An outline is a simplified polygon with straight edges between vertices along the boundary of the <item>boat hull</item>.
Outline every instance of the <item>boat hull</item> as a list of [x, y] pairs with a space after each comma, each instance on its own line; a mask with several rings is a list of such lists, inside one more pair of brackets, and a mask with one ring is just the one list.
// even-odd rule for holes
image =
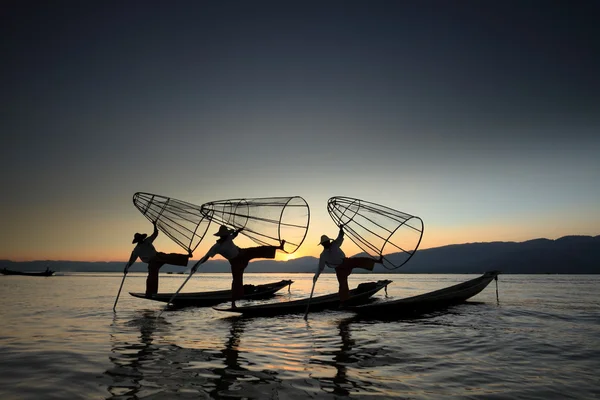
[[[309, 302], [309, 298], [299, 300], [242, 307], [232, 308], [214, 308], [215, 310], [242, 314], [245, 316], [269, 316], [289, 314], [305, 313]], [[349, 294], [349, 298], [346, 302], [346, 306], [354, 306], [368, 302], [372, 296], [382, 289], [386, 288], [392, 281], [388, 280], [382, 280], [375, 282], [369, 282], [360, 284], [357, 288], [350, 290]], [[339, 308], [340, 304], [338, 292], [331, 294], [310, 298], [309, 312], [311, 313]]]
[[370, 304], [350, 307], [350, 310], [366, 318], [390, 319], [409, 316], [444, 309], [450, 306], [462, 303], [475, 296], [487, 287], [492, 280], [497, 279], [498, 271], [490, 271], [477, 278], [456, 285], [420, 295], [396, 300], [377, 302]]
[[[220, 304], [231, 300], [231, 290], [221, 290], [219, 291], [178, 293], [172, 303], [173, 307], [208, 307]], [[259, 285], [244, 285], [244, 295], [243, 299], [248, 300], [253, 300], [266, 299], [274, 296], [276, 292], [292, 284], [293, 280], [281, 280], [283, 281]], [[175, 293], [161, 293], [153, 295], [151, 298], [146, 298], [145, 293], [135, 292], [129, 292], [132, 296], [165, 303], [168, 303]]]

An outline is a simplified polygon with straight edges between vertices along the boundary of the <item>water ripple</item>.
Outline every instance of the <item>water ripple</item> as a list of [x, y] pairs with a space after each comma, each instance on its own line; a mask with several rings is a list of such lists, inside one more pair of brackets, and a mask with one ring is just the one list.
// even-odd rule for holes
[[[40, 299], [21, 297], [22, 308], [2, 310], [5, 323], [0, 329], [0, 399], [99, 399], [188, 399], [330, 399], [375, 396], [379, 399], [426, 399], [449, 398], [496, 399], [600, 398], [597, 372], [600, 367], [600, 308], [595, 294], [600, 278], [562, 276], [556, 282], [547, 276], [523, 279], [518, 276], [501, 277], [499, 305], [494, 290], [487, 289], [472, 302], [440, 312], [391, 321], [364, 321], [346, 312], [313, 313], [307, 323], [301, 315], [250, 319], [221, 314], [209, 308], [167, 311], [157, 318], [162, 307], [142, 299], [124, 298], [119, 312], [114, 316], [111, 310], [114, 299], [102, 289], [116, 283], [114, 277], [57, 277], [52, 287], [42, 287], [40, 281], [16, 281], [42, 293]], [[472, 277], [414, 276], [385, 276], [403, 282], [395, 289], [390, 285], [390, 297], [401, 297], [407, 292], [434, 290]], [[310, 276], [294, 278], [300, 286], [287, 298], [305, 297], [311, 288]], [[335, 290], [335, 278], [325, 276], [322, 291]], [[9, 296], [25, 292], [24, 287], [3, 286]], [[229, 283], [220, 278], [201, 283], [206, 286]], [[143, 286], [143, 276], [128, 283], [134, 287]], [[277, 281], [280, 276], [260, 276], [265, 281]], [[176, 289], [179, 280], [164, 280]]]

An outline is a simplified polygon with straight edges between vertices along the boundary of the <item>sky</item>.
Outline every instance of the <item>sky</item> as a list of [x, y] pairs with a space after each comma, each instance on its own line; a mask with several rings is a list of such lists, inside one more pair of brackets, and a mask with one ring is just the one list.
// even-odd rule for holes
[[[599, 2], [465, 1], [136, 1], [43, 2], [8, 0], [0, 11], [1, 48], [0, 95], [1, 259], [30, 260], [126, 261], [133, 247], [131, 242], [134, 232], [150, 232], [152, 227], [131, 202], [135, 191], [155, 193], [199, 204], [220, 199], [302, 195], [311, 207], [311, 222], [306, 240], [294, 256], [318, 255], [320, 234], [336, 235], [337, 229], [325, 208], [331, 196], [346, 196], [372, 201], [422, 218], [425, 226], [421, 249], [466, 242], [509, 241], [600, 234], [600, 30], [596, 20], [600, 7]], [[155, 242], [159, 251], [179, 251], [164, 234]], [[214, 241], [208, 236], [193, 256], [200, 258]]]

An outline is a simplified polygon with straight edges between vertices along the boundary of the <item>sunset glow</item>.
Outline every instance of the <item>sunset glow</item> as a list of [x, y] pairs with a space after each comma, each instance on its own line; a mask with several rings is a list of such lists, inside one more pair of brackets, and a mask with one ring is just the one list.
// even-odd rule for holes
[[[113, 17], [122, 13], [93, 13], [86, 8], [69, 10], [90, 23], [103, 14], [97, 23], [75, 24], [80, 18], [57, 12], [52, 19], [39, 11], [49, 30], [41, 30], [29, 12], [18, 14], [8, 36], [2, 97], [7, 116], [0, 122], [2, 132], [10, 132], [3, 144], [0, 259], [18, 260], [49, 259], [125, 261], [131, 251], [132, 234], [153, 229], [132, 203], [132, 195], [140, 190], [199, 204], [222, 199], [302, 195], [311, 208], [308, 235], [295, 256], [319, 255], [318, 240], [321, 234], [335, 235], [337, 230], [325, 207], [332, 195], [363, 199], [421, 217], [425, 227], [421, 248], [476, 241], [520, 241], [542, 237], [600, 234], [600, 118], [598, 112], [597, 63], [589, 32], [575, 24], [565, 31], [548, 29], [542, 16], [525, 24], [500, 24], [486, 14], [457, 23], [450, 14], [403, 6], [401, 1], [363, 9], [358, 4], [344, 4], [348, 12], [333, 12], [331, 26], [311, 11], [304, 15], [311, 23], [298, 24], [293, 12], [282, 17], [249, 19], [243, 11], [215, 3], [178, 14], [178, 7], [158, 12], [152, 7], [139, 11], [135, 24]], [[532, 44], [530, 22], [539, 25], [548, 47]], [[157, 243], [159, 251], [176, 252], [183, 250], [163, 236]], [[215, 240], [210, 232], [193, 254], [197, 260]], [[359, 250], [346, 240], [344, 250], [349, 254]], [[60, 43], [60, 51], [49, 51], [52, 43]], [[180, 23], [188, 27], [185, 34], [177, 33]], [[241, 239], [239, 246], [256, 245]]]

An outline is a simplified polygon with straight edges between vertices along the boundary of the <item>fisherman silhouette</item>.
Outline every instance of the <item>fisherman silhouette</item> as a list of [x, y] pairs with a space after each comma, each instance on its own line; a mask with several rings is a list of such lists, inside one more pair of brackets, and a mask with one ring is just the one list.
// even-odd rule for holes
[[285, 240], [281, 241], [279, 246], [260, 246], [249, 248], [239, 248], [233, 241], [243, 229], [231, 230], [224, 225], [221, 225], [218, 231], [213, 235], [219, 237], [216, 242], [202, 258], [196, 263], [192, 269], [193, 273], [203, 263], [218, 254], [227, 259], [230, 263], [232, 276], [232, 308], [236, 308], [235, 302], [244, 296], [243, 279], [244, 270], [252, 259], [261, 258], [271, 259], [275, 258], [276, 250], [284, 250]]
[[182, 254], [157, 252], [153, 244], [158, 235], [158, 230], [156, 222], [153, 222], [154, 230], [153, 234], [147, 238], [147, 234], [135, 233], [132, 243], [136, 245], [132, 252], [129, 260], [125, 267], [125, 274], [127, 274], [128, 270], [138, 257], [142, 260], [141, 261], [148, 264], [148, 276], [146, 282], [146, 297], [151, 297], [158, 292], [159, 278], [159, 271], [162, 266], [166, 264], [186, 267], [192, 255], [191, 251], [186, 255]]
[[354, 268], [363, 268], [372, 271], [376, 263], [383, 263], [383, 258], [381, 255], [379, 259], [375, 259], [368, 257], [354, 257], [348, 258], [340, 248], [344, 238], [344, 234], [343, 225], [340, 225], [340, 229], [337, 238], [333, 240], [326, 235], [322, 235], [319, 245], [323, 245], [323, 250], [320, 255], [318, 268], [313, 278], [315, 284], [319, 276], [326, 266], [335, 268], [339, 287], [340, 307], [344, 307], [344, 302], [348, 299], [349, 293], [348, 278]]

